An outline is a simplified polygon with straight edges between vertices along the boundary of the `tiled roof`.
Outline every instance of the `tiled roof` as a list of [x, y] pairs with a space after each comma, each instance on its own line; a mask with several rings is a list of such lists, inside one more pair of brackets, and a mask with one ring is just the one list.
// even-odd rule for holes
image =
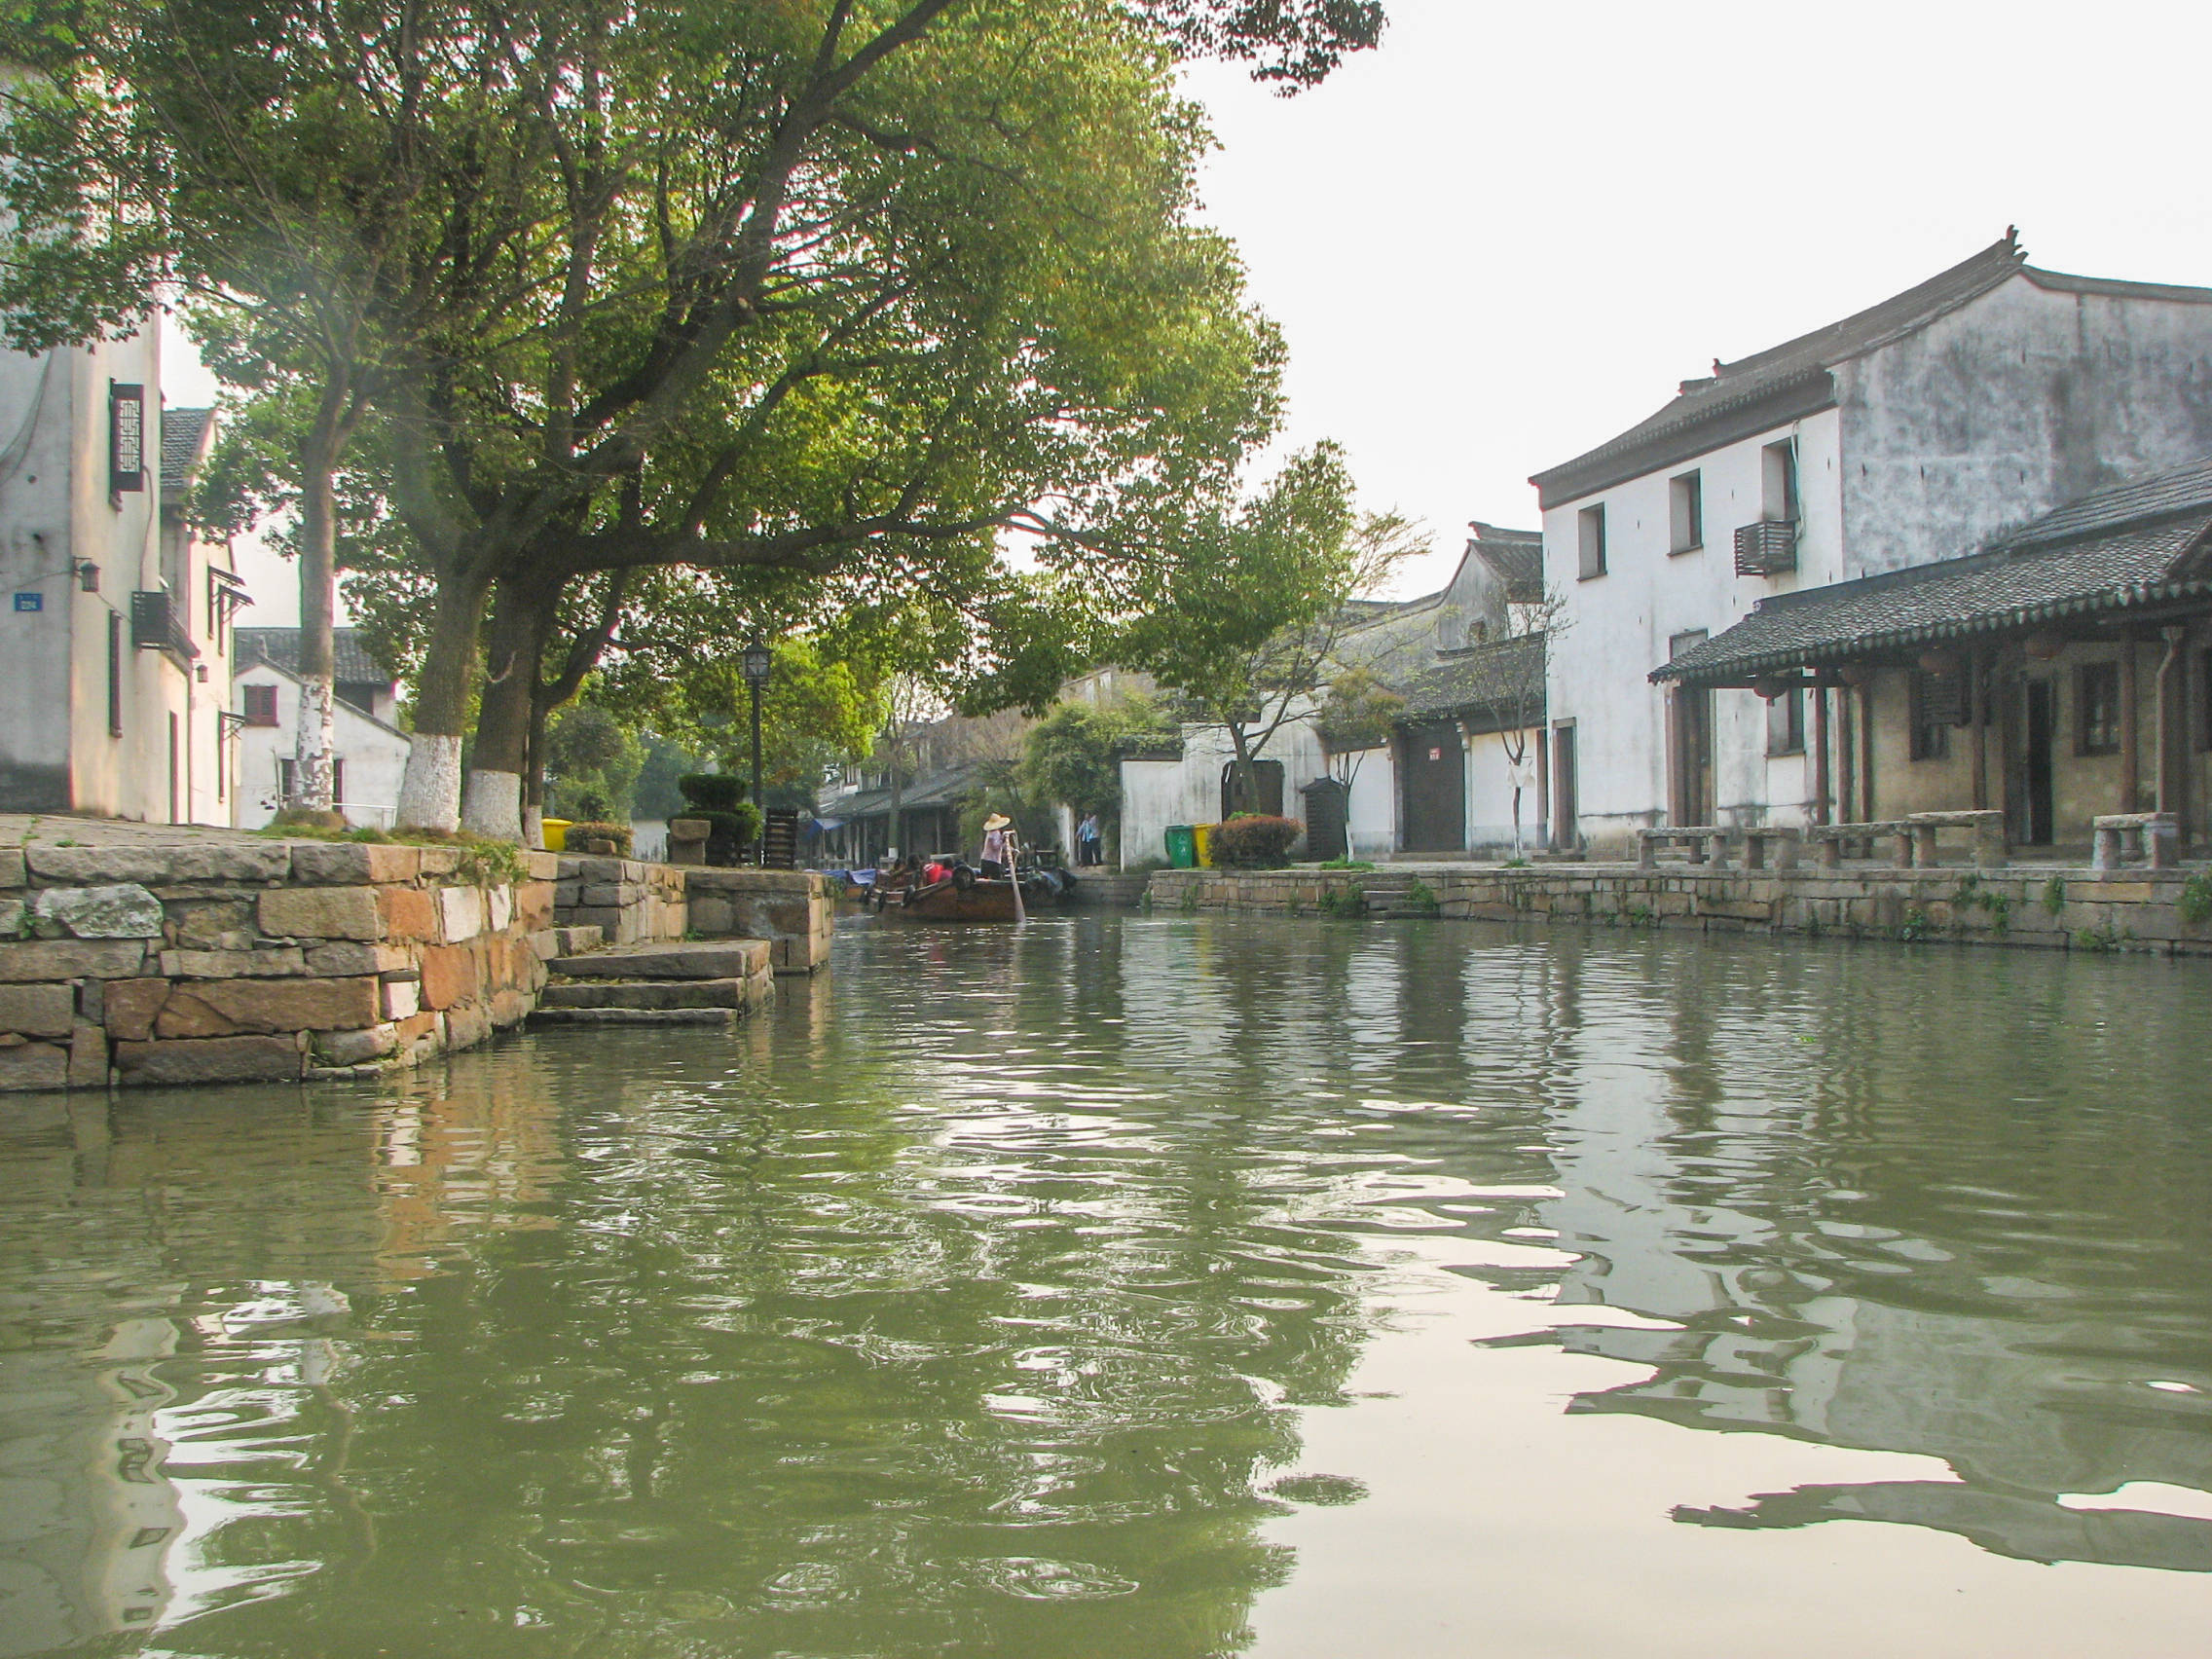
[[2084, 495], [1998, 538], [1999, 544], [2012, 549], [2053, 544], [2099, 535], [2120, 526], [2136, 525], [2212, 505], [2212, 458]]
[[1653, 681], [1722, 682], [1966, 636], [2026, 627], [2071, 615], [2121, 608], [2165, 599], [2212, 594], [2212, 573], [2194, 554], [2212, 531], [2212, 506], [2185, 516], [2125, 528], [2090, 539], [2007, 548], [1768, 599], [1741, 621], [1651, 673]]
[[1478, 712], [1513, 719], [1537, 717], [1541, 710], [1545, 671], [1545, 641], [1541, 635], [1526, 635], [1440, 654], [1440, 660], [1405, 683], [1393, 687], [1407, 700], [1406, 718], [1423, 719]]
[[183, 492], [191, 486], [213, 412], [207, 408], [164, 408], [160, 415], [162, 486], [165, 496]]
[[1478, 552], [1506, 579], [1508, 602], [1515, 604], [1539, 604], [1543, 598], [1544, 571], [1540, 531], [1515, 531], [1477, 522], [1469, 526], [1475, 533], [1468, 549]]
[[[240, 672], [256, 661], [265, 662], [286, 673], [296, 675], [298, 671], [300, 630], [296, 628], [240, 628], [236, 630], [236, 670]], [[388, 683], [395, 678], [377, 663], [365, 647], [360, 629], [337, 627], [334, 631], [334, 677], [337, 682]]]

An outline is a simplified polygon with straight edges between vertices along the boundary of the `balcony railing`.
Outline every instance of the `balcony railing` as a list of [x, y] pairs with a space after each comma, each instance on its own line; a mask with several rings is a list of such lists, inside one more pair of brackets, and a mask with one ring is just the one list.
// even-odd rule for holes
[[157, 589], [134, 591], [131, 597], [130, 625], [133, 647], [166, 650], [182, 662], [190, 662], [201, 654], [183, 625], [179, 610], [168, 592]]
[[1739, 575], [1770, 576], [1794, 571], [1797, 566], [1797, 527], [1794, 521], [1760, 521], [1738, 528], [1735, 533], [1735, 569]]

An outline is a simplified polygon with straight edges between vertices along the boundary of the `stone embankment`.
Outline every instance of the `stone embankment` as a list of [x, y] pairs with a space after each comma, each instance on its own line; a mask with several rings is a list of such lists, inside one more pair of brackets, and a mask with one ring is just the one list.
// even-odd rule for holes
[[1664, 865], [1652, 870], [1618, 865], [1547, 864], [1524, 867], [1398, 865], [1375, 871], [1168, 869], [1152, 873], [1148, 901], [1155, 911], [1233, 910], [1289, 914], [1382, 914], [1556, 922], [1915, 940], [1943, 940], [1993, 945], [2212, 955], [2212, 871], [2140, 868], [2102, 872], [2077, 866], [2009, 866], [2004, 869], [1852, 867], [1777, 872]]
[[562, 940], [553, 926], [555, 859], [523, 853], [519, 880], [470, 869], [461, 848], [271, 840], [216, 833], [119, 831], [48, 820], [50, 839], [29, 834], [0, 853], [0, 1089], [216, 1083], [349, 1076], [468, 1047], [527, 1016]]

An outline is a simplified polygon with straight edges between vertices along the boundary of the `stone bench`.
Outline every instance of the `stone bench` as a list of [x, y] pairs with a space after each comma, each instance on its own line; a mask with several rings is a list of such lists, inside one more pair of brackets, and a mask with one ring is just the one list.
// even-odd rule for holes
[[1894, 865], [1899, 868], [1939, 868], [1938, 833], [1945, 829], [1968, 829], [1974, 834], [1974, 862], [1977, 868], [2003, 868], [2009, 862], [2002, 812], [1992, 809], [1914, 813], [1898, 820], [1818, 826], [1803, 832], [1819, 849], [1819, 863], [1825, 868], [1839, 867], [1844, 844], [1855, 841], [1891, 839], [1895, 842]]
[[1647, 869], [1656, 867], [1658, 846], [1679, 844], [1688, 848], [1689, 863], [1705, 863], [1709, 855], [1714, 869], [1728, 868], [1728, 843], [1735, 830], [1722, 826], [1692, 826], [1684, 827], [1641, 828], [1636, 830], [1638, 846], [1637, 867]]
[[1931, 868], [1938, 866], [1937, 831], [1948, 827], [1972, 830], [1975, 867], [1987, 869], [2005, 868], [2009, 861], [2003, 812], [1993, 808], [1907, 814], [1906, 822], [1912, 827], [1914, 845], [1913, 866]]
[[1898, 820], [1827, 825], [1809, 828], [1802, 833], [1818, 850], [1818, 862], [1823, 868], [1839, 868], [1844, 846], [1851, 841], [1894, 839], [1896, 845], [1893, 863], [1899, 868], [1910, 867], [1913, 862], [1914, 840], [1912, 827], [1907, 821]]
[[2093, 840], [2092, 869], [2101, 873], [2117, 872], [2126, 864], [2127, 842], [2130, 835], [2138, 837], [2142, 862], [2154, 868], [2170, 868], [2177, 863], [2178, 818], [2172, 813], [2152, 812], [2096, 816], [2092, 819]]

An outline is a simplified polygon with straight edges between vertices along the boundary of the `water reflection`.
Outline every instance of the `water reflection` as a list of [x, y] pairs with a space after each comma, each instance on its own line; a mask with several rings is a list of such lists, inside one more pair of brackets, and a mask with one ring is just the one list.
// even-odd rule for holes
[[[836, 970], [736, 1034], [553, 1033], [382, 1088], [126, 1098], [112, 1111], [11, 1104], [0, 1127], [0, 1652], [1223, 1654], [1251, 1648], [1258, 1599], [1332, 1564], [1292, 1547], [1285, 1517], [1325, 1514], [1353, 1556], [1390, 1549], [1382, 1467], [1313, 1465], [1313, 1430], [1419, 1407], [1449, 1436], [1454, 1389], [1531, 1412], [1527, 1469], [1574, 1467], [1604, 1420], [1708, 1443], [1716, 1428], [1921, 1460], [1855, 1481], [1806, 1477], [1724, 1502], [1683, 1487], [1647, 1515], [1576, 1494], [1592, 1535], [1657, 1527], [1749, 1570], [1759, 1536], [1848, 1519], [1948, 1532], [2001, 1558], [2212, 1570], [2212, 1160], [2199, 968], [1428, 926], [1077, 917], [1005, 931], [856, 930]], [[1435, 1398], [1384, 1402], [1365, 1371], [1424, 1301], [1481, 1325], [1417, 1383]], [[1428, 1494], [1503, 1537], [1525, 1522], [1531, 1491], [1508, 1481]]]

